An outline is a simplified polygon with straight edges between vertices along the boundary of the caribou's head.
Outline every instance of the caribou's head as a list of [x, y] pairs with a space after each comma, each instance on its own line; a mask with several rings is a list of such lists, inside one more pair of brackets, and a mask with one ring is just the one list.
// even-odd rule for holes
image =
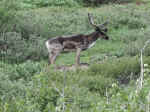
[[90, 24], [94, 27], [96, 32], [98, 32], [100, 38], [102, 38], [106, 40], [109, 40], [109, 38], [106, 33], [107, 33], [108, 30], [107, 29], [105, 26], [109, 23], [107, 22], [106, 22], [102, 24], [98, 25], [94, 24], [93, 18], [92, 18], [91, 14], [88, 13], [88, 16]]

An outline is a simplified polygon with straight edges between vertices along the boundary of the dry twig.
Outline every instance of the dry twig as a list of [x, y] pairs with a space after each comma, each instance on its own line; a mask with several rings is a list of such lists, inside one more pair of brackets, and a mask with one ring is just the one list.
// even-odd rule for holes
[[144, 69], [143, 58], [143, 53], [145, 49], [150, 42], [150, 39], [146, 41], [143, 48], [141, 49], [140, 54], [140, 63], [141, 69], [140, 78], [138, 79], [138, 83], [136, 92], [138, 93], [142, 88], [143, 84], [144, 73]]

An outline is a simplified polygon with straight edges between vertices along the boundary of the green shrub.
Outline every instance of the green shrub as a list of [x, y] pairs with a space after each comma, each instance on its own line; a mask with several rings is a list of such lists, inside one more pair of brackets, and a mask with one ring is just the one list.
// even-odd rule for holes
[[25, 8], [30, 5], [33, 5], [30, 7], [35, 7], [33, 6], [39, 7], [54, 6], [66, 6], [73, 7], [78, 5], [78, 3], [74, 0], [27, 0], [29, 1], [23, 0], [23, 2], [24, 4], [28, 4], [29, 5], [24, 5], [24, 6]]
[[[126, 7], [121, 7], [119, 8], [118, 6], [118, 12], [117, 10], [115, 14], [113, 13], [109, 16], [112, 16], [111, 21], [112, 26], [116, 29], [118, 29], [122, 27], [126, 27], [131, 30], [132, 29], [137, 29], [146, 28], [148, 23], [148, 17], [144, 18], [142, 16], [144, 15], [139, 14], [142, 12], [137, 12], [135, 11], [132, 13], [125, 8]], [[148, 13], [144, 14], [147, 15], [147, 14]], [[130, 10], [132, 10], [131, 8]]]
[[127, 2], [131, 2], [131, 0], [82, 0], [84, 4], [85, 3], [89, 5], [96, 5], [96, 6], [100, 4], [109, 3], [116, 3]]
[[[126, 46], [125, 50], [125, 54], [132, 56], [139, 55], [140, 51], [144, 46], [145, 42], [150, 39], [149, 34], [149, 30], [147, 29], [145, 29], [143, 30], [138, 33], [135, 34], [137, 34], [136, 41], [130, 41], [128, 45]], [[150, 55], [149, 52], [150, 49], [149, 44], [145, 49], [144, 51], [144, 55], [149, 56]], [[133, 37], [134, 39], [134, 33], [133, 35], [132, 33], [131, 38]]]
[[42, 68], [42, 64], [41, 66], [40, 64], [36, 62], [32, 62], [29, 60], [25, 62], [20, 64], [12, 64], [14, 65], [6, 64], [1, 64], [2, 67], [0, 68], [4, 70], [0, 72], [2, 72], [2, 73], [6, 75], [5, 79], [7, 76], [7, 80], [14, 81], [22, 80], [29, 81], [31, 80], [33, 75], [35, 75], [35, 74], [40, 72]]
[[86, 78], [85, 79], [82, 84], [83, 87], [83, 85], [87, 88], [88, 88], [91, 93], [97, 93], [103, 96], [105, 95], [106, 88], [110, 88], [113, 82], [116, 82], [111, 78], [105, 77], [102, 75], [98, 75], [100, 76], [90, 76]]
[[129, 29], [133, 29], [144, 28], [146, 27], [146, 24], [143, 18], [141, 21], [140, 19], [136, 17], [137, 18], [130, 18], [128, 22], [128, 25]]
[[127, 2], [131, 2], [131, 0], [23, 0], [22, 7], [27, 8], [39, 7], [54, 6], [66, 6], [73, 7], [81, 5], [85, 6], [83, 5], [92, 5], [96, 6], [101, 4], [113, 2], [114, 3]]
[[18, 9], [18, 3], [17, 5], [16, 0], [1, 0], [0, 3], [0, 33], [5, 32], [9, 30], [9, 31], [12, 30], [13, 21], [14, 23], [15, 21], [16, 10]]
[[[16, 82], [15, 80], [14, 82], [9, 79], [10, 77], [10, 75], [9, 77], [7, 73], [10, 69], [10, 71], [13, 69], [9, 67], [10, 65], [3, 64], [4, 67], [2, 68], [0, 68], [0, 101], [3, 105], [5, 102], [9, 102], [11, 101], [15, 98], [17, 97], [21, 97], [24, 96], [25, 92], [25, 88], [26, 88], [24, 84], [24, 81], [23, 80], [19, 80]], [[13, 75], [14, 77], [15, 73], [14, 73], [9, 74], [12, 76]], [[3, 107], [4, 105], [2, 106], [2, 104], [0, 108]], [[7, 65], [8, 67], [8, 69], [6, 67]], [[6, 71], [5, 71], [6, 69], [8, 70]]]
[[[139, 110], [146, 111], [140, 106], [141, 104], [145, 107], [146, 103], [145, 99], [149, 89], [149, 80], [147, 80], [139, 96], [136, 96], [135, 91], [135, 87], [129, 83], [129, 85], [125, 85], [125, 87], [119, 85], [121, 84], [116, 82], [116, 78], [127, 78], [132, 71], [135, 77], [139, 68], [139, 65], [136, 58], [127, 58], [123, 58], [103, 63], [98, 65], [94, 65], [87, 71], [83, 71], [79, 70], [75, 72], [66, 72], [65, 74], [62, 72], [55, 72], [49, 68], [42, 68], [45, 70], [41, 70], [41, 66], [39, 69], [39, 64], [33, 63], [29, 60], [27, 63], [14, 66], [15, 65], [11, 65], [12, 68], [7, 67], [8, 73], [11, 69], [18, 70], [20, 74], [24, 74], [31, 79], [26, 82], [23, 77], [16, 82], [15, 80], [10, 81], [15, 75], [15, 70], [8, 75], [12, 77], [9, 79], [7, 74], [0, 74], [0, 83], [1, 81], [0, 88], [0, 96], [2, 96], [0, 100], [1, 109], [5, 108], [9, 112], [11, 110], [17, 111], [20, 110], [23, 112], [33, 110], [33, 112], [48, 111], [48, 110], [57, 111], [62, 108], [62, 104], [65, 102], [66, 111], [70, 111], [77, 112], [75, 111], [91, 112], [89, 111], [99, 112], [99, 110], [104, 111], [108, 109], [115, 112], [117, 107], [117, 110], [121, 110], [124, 108], [125, 110]], [[150, 63], [149, 57], [143, 59], [145, 63]], [[64, 99], [61, 95], [63, 92], [63, 87], [65, 96]], [[4, 70], [0, 71], [4, 73]], [[123, 107], [125, 104], [126, 108]]]
[[101, 64], [93, 65], [89, 70], [88, 74], [91, 75], [102, 75], [106, 77], [111, 77], [115, 79], [119, 79], [117, 80], [120, 81], [122, 83], [128, 83], [130, 78], [130, 75], [133, 74], [135, 78], [136, 76], [137, 78], [136, 74], [137, 76], [140, 70], [140, 66], [137, 58], [123, 57], [123, 58], [111, 60]]
[[5, 33], [5, 34], [1, 36], [1, 43], [3, 43], [5, 44], [1, 46], [5, 46], [8, 48], [4, 49], [1, 49], [0, 56], [1, 60], [2, 58], [4, 62], [5, 61], [7, 60], [10, 63], [18, 63], [22, 62], [26, 60], [32, 59], [33, 60], [38, 60], [42, 59], [47, 56], [47, 52], [46, 51], [44, 46], [43, 48], [44, 42], [45, 41], [40, 38], [42, 37], [33, 36], [35, 35], [30, 35], [30, 39], [29, 40], [25, 40], [19, 33], [13, 32], [9, 32]]
[[[74, 11], [74, 9], [71, 9], [67, 11], [66, 12], [64, 8], [62, 11], [61, 7], [59, 8], [52, 8], [47, 10], [42, 11], [37, 12], [33, 11], [29, 12], [25, 12], [24, 14], [18, 14], [19, 18], [17, 19], [18, 23], [16, 27], [16, 32], [20, 32], [22, 34], [23, 38], [29, 38], [29, 37], [31, 34], [40, 35], [45, 38], [49, 38], [61, 35], [70, 35], [72, 34], [85, 32], [86, 29], [90, 29], [86, 26], [88, 25], [89, 26], [87, 15], [86, 13], [86, 16], [82, 16], [85, 15], [83, 12], [78, 13], [78, 12], [73, 13]], [[79, 25], [81, 24], [85, 24], [83, 26]], [[83, 30], [82, 32], [80, 31]]]

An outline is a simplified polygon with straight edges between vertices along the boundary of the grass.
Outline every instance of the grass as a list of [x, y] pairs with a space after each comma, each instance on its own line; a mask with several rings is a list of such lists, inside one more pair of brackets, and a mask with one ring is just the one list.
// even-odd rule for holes
[[[48, 111], [57, 112], [61, 111], [64, 101], [66, 108], [65, 112], [78, 112], [76, 111], [85, 112], [114, 112], [123, 110], [127, 112], [140, 111], [146, 111], [147, 103], [147, 97], [150, 87], [149, 89], [150, 80], [148, 76], [150, 72], [145, 72], [143, 88], [138, 95], [135, 91], [137, 86], [136, 81], [140, 73], [139, 56], [139, 49], [142, 47], [145, 40], [149, 39], [149, 17], [150, 17], [148, 8], [150, 8], [148, 4], [141, 4], [140, 6], [133, 3], [120, 5], [118, 4], [111, 4], [98, 7], [76, 7], [72, 8], [66, 7], [51, 7], [27, 10], [28, 11], [23, 10], [18, 12], [17, 29], [17, 33], [24, 32], [22, 36], [24, 39], [20, 40], [21, 36], [10, 38], [8, 36], [8, 41], [12, 45], [10, 49], [13, 48], [20, 53], [20, 52], [25, 51], [27, 55], [32, 56], [27, 60], [22, 57], [23, 56], [17, 57], [24, 61], [21, 63], [16, 63], [12, 64], [8, 63], [11, 59], [6, 62], [1, 61], [0, 66], [0, 112], [28, 112], [26, 111], [35, 112], [50, 112]], [[111, 40], [98, 40], [95, 46], [81, 53], [81, 62], [85, 62], [91, 64], [88, 70], [82, 70], [63, 72], [55, 71], [47, 65], [47, 56], [44, 57], [47, 53], [45, 48], [43, 48], [45, 40], [52, 37], [63, 35], [77, 34], [80, 33], [87, 34], [93, 31], [92, 27], [88, 24], [87, 13], [89, 12], [93, 13], [96, 23], [102, 23], [107, 20], [109, 21], [108, 30], [108, 34]], [[74, 64], [75, 53], [69, 53], [67, 54], [61, 54], [56, 61], [56, 65], [70, 65]], [[149, 70], [150, 61], [149, 56], [149, 46], [145, 53], [145, 62], [148, 66], [147, 70]], [[26, 45], [23, 50], [18, 44], [13, 43], [11, 39], [18, 39], [17, 43], [23, 40]], [[41, 60], [33, 61], [36, 56], [43, 57]], [[9, 54], [10, 57], [14, 58], [17, 56]], [[38, 48], [35, 46], [38, 41]], [[64, 96], [62, 95], [63, 91], [64, 87]], [[29, 40], [25, 38], [29, 36]]]
[[[93, 54], [98, 55], [111, 55], [119, 57], [124, 55], [126, 53], [122, 52], [128, 50], [128, 46], [132, 42], [136, 41], [141, 36], [145, 36], [144, 32], [138, 31], [142, 28], [144, 28], [145, 32], [150, 27], [146, 25], [150, 23], [148, 19], [149, 15], [144, 4], [139, 7], [133, 4], [119, 5], [114, 5], [116, 4], [113, 5], [106, 5], [102, 6], [99, 8], [73, 8], [55, 7], [35, 9], [29, 12], [25, 12], [22, 17], [26, 18], [23, 23], [26, 25], [26, 29], [31, 29], [31, 31], [27, 31], [28, 33], [32, 32], [38, 34], [40, 34], [45, 40], [52, 37], [63, 35], [79, 34], [80, 33], [87, 34], [93, 31], [92, 27], [89, 24], [87, 18], [87, 13], [90, 12], [94, 15], [96, 23], [102, 23], [107, 20], [108, 22], [109, 20], [108, 30], [109, 30], [108, 34], [110, 37], [110, 41], [106, 42], [108, 41], [99, 40], [94, 47], [82, 53], [81, 58], [81, 60], [88, 62], [90, 62], [89, 58], [93, 56]], [[62, 62], [67, 64], [72, 64], [74, 60], [69, 58], [74, 57], [74, 53], [70, 53], [68, 54], [64, 54], [58, 59], [56, 63]], [[138, 36], [134, 33], [134, 32], [138, 32]], [[69, 60], [65, 62], [66, 59], [69, 59]], [[27, 18], [33, 18], [31, 19], [27, 20], [29, 19]], [[32, 25], [33, 23], [34, 21], [34, 25]], [[136, 55], [137, 53], [133, 54]]]

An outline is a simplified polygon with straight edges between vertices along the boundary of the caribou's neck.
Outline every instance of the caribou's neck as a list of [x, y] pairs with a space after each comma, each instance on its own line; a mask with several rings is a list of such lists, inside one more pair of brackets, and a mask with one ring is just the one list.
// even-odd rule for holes
[[88, 35], [87, 36], [87, 48], [90, 48], [94, 46], [96, 42], [96, 41], [99, 37], [99, 33], [100, 32], [97, 31], [93, 32]]
[[92, 43], [96, 41], [99, 37], [99, 32], [97, 31], [94, 32], [88, 35], [89, 44], [90, 43]]

